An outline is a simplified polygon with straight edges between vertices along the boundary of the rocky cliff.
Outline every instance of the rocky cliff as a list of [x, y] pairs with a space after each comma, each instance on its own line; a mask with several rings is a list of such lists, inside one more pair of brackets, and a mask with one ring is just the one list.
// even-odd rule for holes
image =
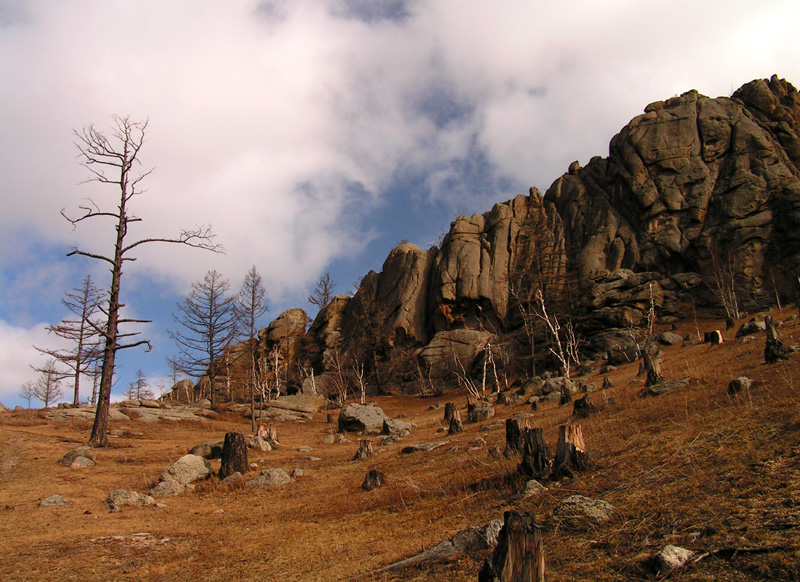
[[[729, 97], [708, 98], [694, 91], [649, 105], [611, 140], [608, 158], [595, 157], [583, 168], [576, 161], [542, 196], [535, 190], [494, 206], [489, 212], [456, 218], [440, 247], [423, 250], [412, 244], [401, 244], [389, 254], [380, 273], [367, 274], [354, 298], [339, 297], [319, 315], [308, 333], [324, 354], [335, 347], [366, 363], [379, 384], [400, 383], [425, 375], [420, 366], [435, 367], [436, 354], [452, 354], [452, 362], [467, 369], [490, 338], [505, 338], [512, 354], [533, 353], [528, 342], [543, 330], [523, 334], [525, 310], [535, 309], [540, 291], [553, 312], [576, 321], [588, 338], [641, 323], [652, 303], [661, 316], [678, 313], [683, 300], [720, 307], [724, 285], [734, 288], [739, 308], [754, 309], [775, 300], [776, 293], [794, 299], [800, 262], [800, 96], [790, 83], [774, 77], [749, 83]], [[607, 345], [587, 341], [586, 347], [600, 353]]]

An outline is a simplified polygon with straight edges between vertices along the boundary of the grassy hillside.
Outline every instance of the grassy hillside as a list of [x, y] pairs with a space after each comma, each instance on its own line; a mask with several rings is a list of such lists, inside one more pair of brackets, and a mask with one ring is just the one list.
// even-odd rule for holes
[[[167, 507], [126, 508], [109, 513], [104, 497], [117, 487], [146, 493], [163, 468], [201, 442], [221, 439], [226, 431], [249, 432], [249, 420], [226, 412], [219, 420], [191, 423], [111, 423], [126, 434], [97, 452], [96, 467], [70, 470], [55, 463], [62, 455], [88, 439], [89, 423], [47, 421], [40, 412], [0, 414], [0, 578], [6, 581], [39, 580], [177, 580], [414, 580], [439, 581], [476, 580], [484, 555], [465, 556], [452, 561], [381, 574], [380, 568], [434, 546], [468, 526], [484, 524], [511, 508], [534, 512], [542, 524], [549, 581], [659, 579], [643, 565], [645, 558], [669, 543], [701, 553], [738, 548], [740, 553], [723, 551], [671, 574], [671, 580], [800, 580], [800, 355], [772, 366], [763, 364], [764, 333], [746, 341], [734, 339], [731, 329], [720, 347], [697, 343], [665, 348], [662, 370], [667, 378], [689, 376], [690, 385], [664, 396], [643, 398], [637, 363], [608, 372], [614, 404], [581, 422], [593, 467], [573, 478], [547, 483], [548, 493], [522, 500], [524, 481], [514, 473], [518, 461], [494, 453], [504, 447], [504, 419], [531, 413], [531, 426], [542, 427], [552, 449], [555, 445], [558, 425], [569, 419], [572, 407], [548, 403], [532, 414], [527, 405], [497, 406], [497, 416], [486, 423], [466, 425], [463, 433], [451, 438], [439, 433], [443, 411], [431, 405], [452, 401], [465, 408], [465, 392], [451, 392], [437, 398], [383, 397], [374, 399], [388, 414], [416, 424], [408, 437], [385, 447], [377, 441], [375, 458], [352, 462], [359, 439], [323, 445], [323, 439], [336, 428], [320, 413], [312, 420], [275, 422], [282, 447], [272, 452], [250, 452], [250, 462], [264, 468], [302, 469], [303, 475], [285, 487], [263, 490], [224, 486], [212, 479], [179, 496], [162, 500]], [[612, 521], [573, 530], [551, 519], [557, 502], [574, 493], [604, 500], [616, 507]], [[386, 473], [387, 485], [371, 492], [361, 491], [360, 484], [370, 468]], [[756, 381], [749, 394], [729, 397], [727, 383], [742, 374]], [[786, 345], [800, 344], [800, 324], [793, 318], [780, 329]], [[403, 446], [448, 439], [449, 443], [432, 451], [401, 455]], [[58, 493], [74, 502], [66, 507], [41, 508], [40, 500]], [[720, 320], [700, 320], [700, 331], [720, 328]], [[677, 326], [680, 335], [695, 333], [695, 321]], [[580, 379], [601, 386], [603, 374]], [[774, 313], [779, 320], [787, 320], [795, 310]]]

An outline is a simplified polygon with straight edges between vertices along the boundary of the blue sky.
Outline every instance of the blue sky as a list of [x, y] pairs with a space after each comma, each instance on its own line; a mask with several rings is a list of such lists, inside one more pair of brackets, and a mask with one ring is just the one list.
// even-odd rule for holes
[[209, 269], [218, 269], [237, 289], [252, 264], [264, 276], [270, 309], [263, 325], [289, 307], [302, 306], [315, 280], [329, 270], [342, 293], [370, 269], [378, 270], [391, 248], [404, 239], [428, 248], [457, 214], [480, 212], [533, 186], [543, 190], [574, 161], [607, 154], [610, 138], [649, 103], [694, 89], [711, 96], [727, 95], [749, 80], [777, 74], [800, 84], [796, 39], [800, 10], [795, 1], [644, 2], [415, 0], [136, 1], [0, 0], [0, 338], [0, 402], [14, 406], [21, 383], [35, 377], [28, 365], [43, 363], [31, 345], [52, 346], [44, 327], [66, 316], [59, 300], [88, 273], [103, 286], [109, 277], [101, 265], [66, 254], [73, 245], [109, 252], [113, 232], [109, 225], [70, 227], [60, 215], [90, 197], [99, 203], [113, 202], [113, 192], [82, 183], [87, 172], [77, 163], [72, 131], [90, 123], [109, 129], [113, 113], [150, 121], [141, 157], [144, 169], [155, 168], [135, 206], [141, 236], [174, 236], [180, 228], [209, 223], [228, 252], [220, 256], [192, 249], [160, 246], [143, 249], [122, 280], [129, 316], [154, 320], [143, 330], [153, 342], [153, 352], [129, 351], [121, 355], [116, 392], [121, 393], [140, 367], [153, 383], [166, 374], [165, 358], [176, 351], [167, 334], [175, 305]]

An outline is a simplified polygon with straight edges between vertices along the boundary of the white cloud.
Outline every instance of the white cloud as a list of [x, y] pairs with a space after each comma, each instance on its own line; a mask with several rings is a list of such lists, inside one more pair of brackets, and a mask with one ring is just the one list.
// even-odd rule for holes
[[[236, 1], [182, 0], [163, 2], [0, 0], [0, 198], [0, 241], [4, 249], [76, 244], [108, 252], [113, 234], [111, 224], [82, 225], [73, 232], [57, 212], [63, 207], [74, 209], [84, 196], [114, 201], [114, 192], [79, 183], [87, 176], [76, 163], [71, 130], [90, 122], [107, 129], [112, 113], [151, 119], [142, 159], [145, 168], [156, 167], [134, 209], [144, 220], [132, 234], [172, 236], [181, 228], [210, 223], [227, 250], [226, 256], [164, 246], [146, 248], [128, 270], [139, 293], [151, 279], [181, 294], [208, 269], [217, 268], [236, 285], [253, 263], [262, 271], [272, 303], [305, 296], [308, 286], [336, 258], [357, 257], [376, 235], [371, 220], [385, 205], [386, 190], [400, 172], [413, 172], [429, 190], [407, 193], [417, 204], [458, 200], [458, 207], [480, 212], [533, 184], [544, 189], [574, 161], [606, 154], [609, 139], [648, 103], [694, 88], [711, 95], [727, 94], [748, 80], [776, 73], [800, 83], [794, 30], [800, 10], [794, 0], [648, 3], [613, 0], [604, 3], [452, 0], [363, 2], [351, 0]], [[61, 269], [40, 253], [29, 273]], [[12, 321], [37, 321], [36, 309], [25, 305], [30, 314]], [[391, 223], [402, 239], [403, 216]], [[0, 267], [15, 264], [5, 252]], [[502, 182], [515, 191], [497, 191]]]

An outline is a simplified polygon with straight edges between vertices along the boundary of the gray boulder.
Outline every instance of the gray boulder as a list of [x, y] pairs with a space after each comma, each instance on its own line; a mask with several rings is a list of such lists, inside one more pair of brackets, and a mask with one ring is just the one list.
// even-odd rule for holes
[[154, 497], [164, 497], [177, 495], [184, 491], [191, 483], [198, 480], [207, 478], [211, 473], [211, 468], [209, 462], [204, 458], [200, 456], [192, 454], [187, 454], [162, 471], [159, 481], [151, 490], [150, 494]]
[[569, 524], [589, 523], [602, 523], [610, 520], [613, 514], [614, 510], [613, 506], [605, 501], [593, 499], [579, 495], [572, 495], [563, 500], [553, 511], [553, 518], [560, 522], [565, 522]]
[[213, 442], [207, 442], [196, 445], [190, 449], [189, 454], [203, 457], [207, 459], [217, 459], [222, 457], [222, 452], [224, 441], [215, 441]]
[[71, 505], [73, 502], [67, 499], [60, 495], [54, 495], [45, 499], [40, 503], [40, 507], [49, 507], [58, 506]]
[[264, 470], [259, 476], [245, 483], [249, 487], [255, 487], [264, 488], [281, 486], [292, 482], [293, 478], [280, 468], [270, 468]]
[[671, 346], [677, 345], [683, 343], [683, 338], [679, 335], [673, 332], [665, 331], [657, 337], [658, 341], [664, 345]]
[[140, 494], [133, 491], [117, 489], [107, 495], [106, 502], [110, 510], [116, 510], [124, 506], [131, 506], [140, 507], [155, 504], [153, 496]]
[[396, 419], [386, 419], [383, 424], [382, 435], [391, 435], [401, 433], [405, 431], [406, 435], [410, 431], [412, 427], [411, 423], [406, 422]]
[[684, 548], [672, 545], [667, 545], [658, 552], [652, 558], [652, 563], [655, 569], [662, 573], [667, 573], [683, 566], [695, 555], [695, 552]]
[[752, 380], [746, 377], [742, 376], [734, 379], [729, 383], [728, 390], [729, 394], [733, 395], [743, 391], [746, 391], [750, 389], [753, 383]]
[[59, 459], [58, 463], [66, 467], [75, 468], [89, 467], [94, 465], [96, 461], [95, 455], [91, 447], [84, 445], [82, 445], [69, 452]]
[[338, 424], [339, 431], [356, 432], [367, 434], [380, 434], [384, 428], [384, 423], [388, 418], [380, 407], [351, 403], [343, 407], [340, 413]]

